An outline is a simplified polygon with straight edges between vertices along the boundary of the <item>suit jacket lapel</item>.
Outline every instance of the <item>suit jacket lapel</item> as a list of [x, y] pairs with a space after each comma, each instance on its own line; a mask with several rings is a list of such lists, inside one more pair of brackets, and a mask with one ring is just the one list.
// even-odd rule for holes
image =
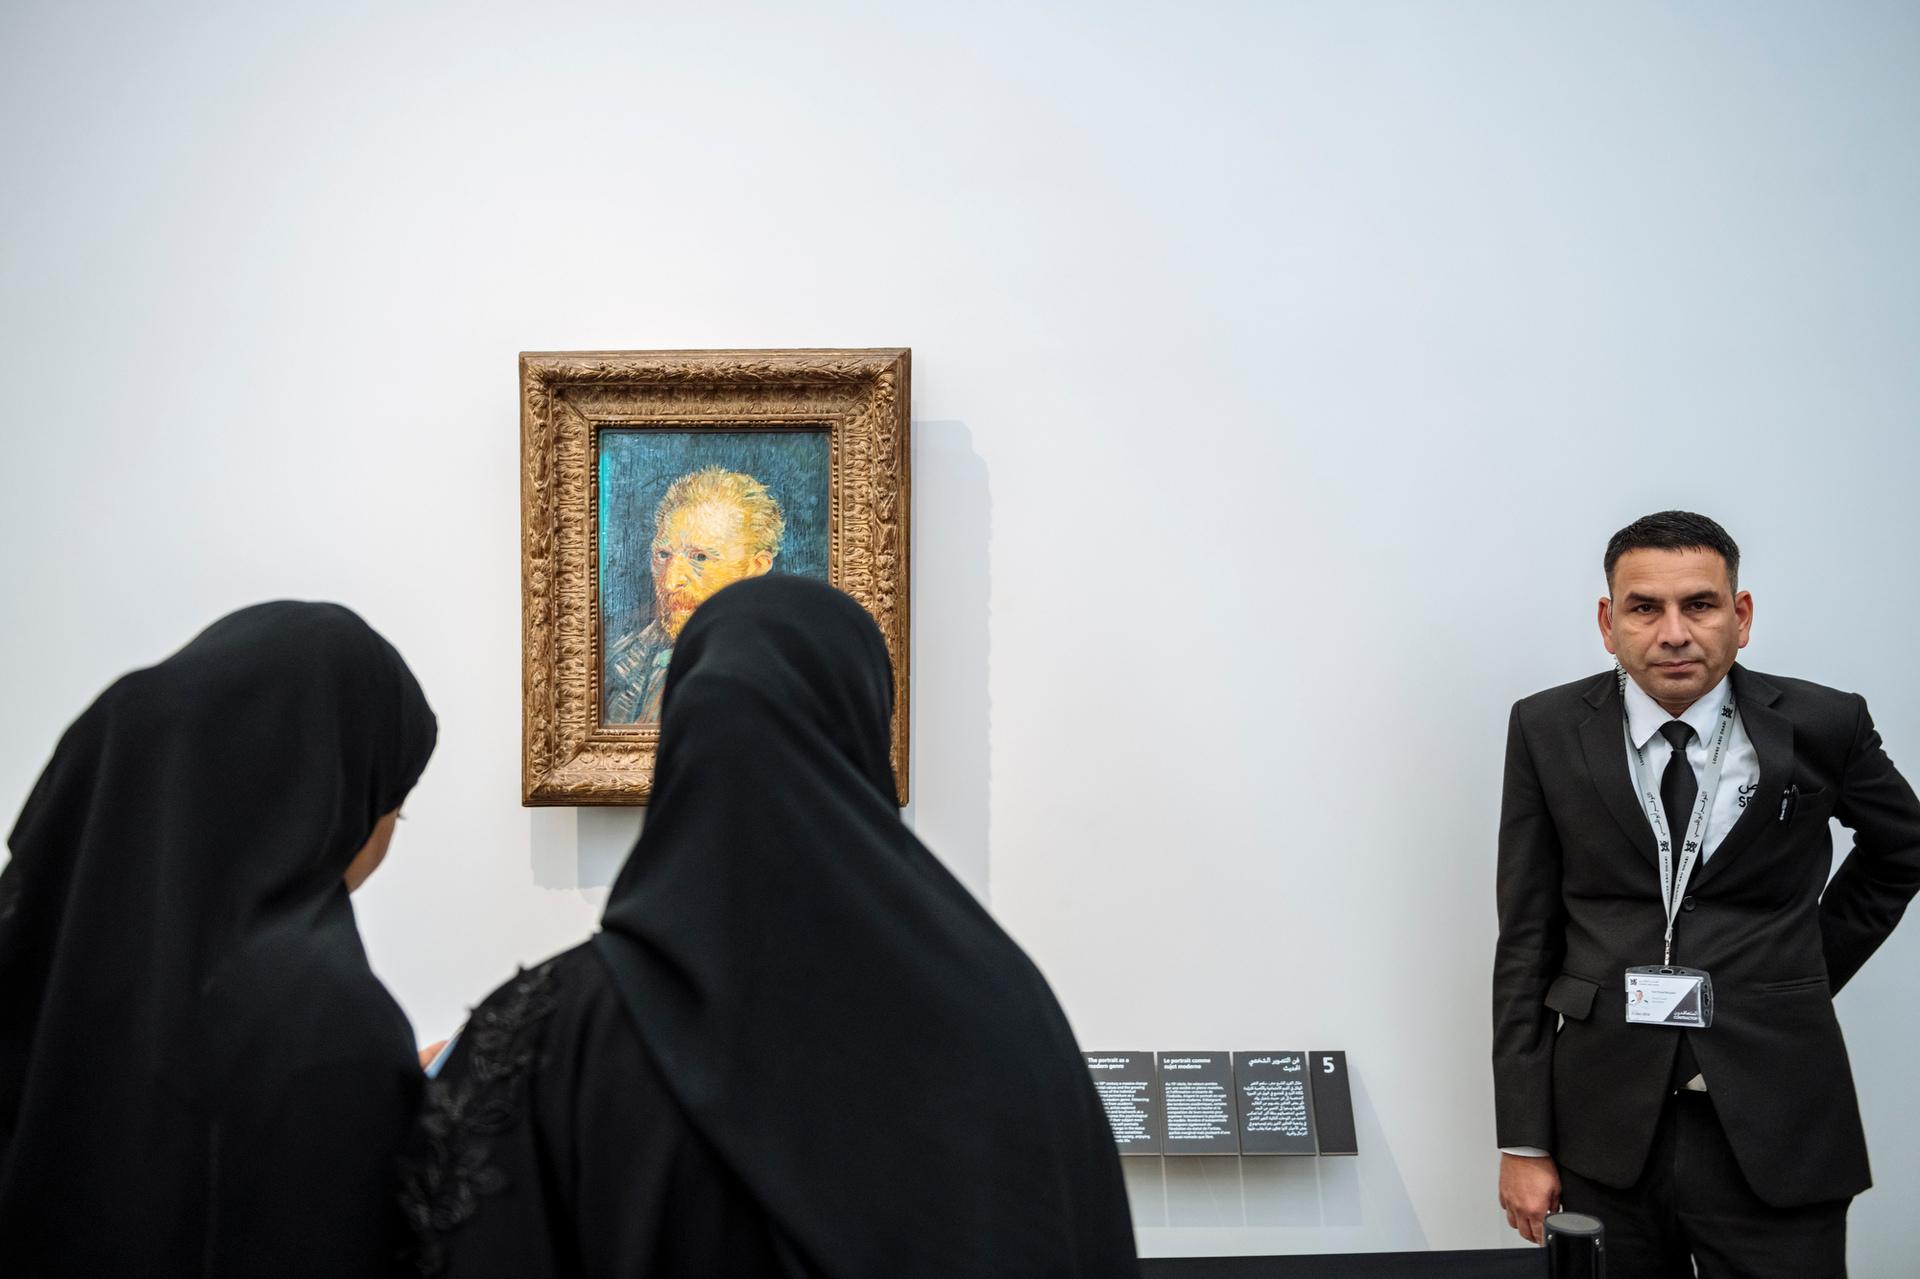
[[1763, 678], [1736, 664], [1732, 670], [1733, 690], [1742, 726], [1755, 749], [1760, 769], [1758, 787], [1746, 808], [1706, 862], [1696, 869], [1692, 884], [1703, 884], [1750, 846], [1774, 819], [1777, 800], [1791, 779], [1794, 756], [1794, 734], [1791, 721], [1772, 707], [1780, 695], [1777, 689]]
[[1657, 869], [1658, 849], [1650, 825], [1636, 797], [1626, 759], [1623, 709], [1616, 675], [1611, 672], [1597, 680], [1584, 696], [1593, 712], [1578, 728], [1590, 778], [1628, 841]]

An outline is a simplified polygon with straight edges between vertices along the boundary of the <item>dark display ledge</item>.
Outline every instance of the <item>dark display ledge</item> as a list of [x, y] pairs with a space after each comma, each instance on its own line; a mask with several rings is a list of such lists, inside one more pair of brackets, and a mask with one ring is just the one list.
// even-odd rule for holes
[[1143, 1259], [1140, 1263], [1141, 1279], [1546, 1279], [1545, 1252], [1536, 1248], [1491, 1250], [1230, 1257]]

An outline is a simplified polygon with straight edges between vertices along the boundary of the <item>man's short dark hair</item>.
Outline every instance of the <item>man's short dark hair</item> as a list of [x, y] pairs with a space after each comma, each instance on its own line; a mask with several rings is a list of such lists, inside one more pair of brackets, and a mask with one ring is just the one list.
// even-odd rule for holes
[[1604, 560], [1604, 571], [1611, 591], [1614, 568], [1622, 555], [1629, 551], [1643, 549], [1678, 550], [1706, 550], [1718, 553], [1726, 564], [1730, 587], [1737, 590], [1739, 550], [1733, 539], [1717, 522], [1705, 516], [1685, 511], [1670, 510], [1644, 516], [1614, 534], [1607, 544]]

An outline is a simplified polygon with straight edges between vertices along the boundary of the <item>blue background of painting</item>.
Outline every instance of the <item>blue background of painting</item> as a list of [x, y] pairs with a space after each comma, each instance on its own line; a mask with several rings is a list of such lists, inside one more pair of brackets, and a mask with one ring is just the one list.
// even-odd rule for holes
[[658, 502], [673, 481], [692, 471], [715, 465], [761, 480], [779, 505], [785, 520], [785, 534], [771, 571], [828, 580], [829, 437], [825, 431], [758, 430], [750, 432], [665, 431], [658, 429], [603, 428], [599, 433], [600, 590], [603, 637], [609, 639], [652, 620], [653, 592], [648, 560]]

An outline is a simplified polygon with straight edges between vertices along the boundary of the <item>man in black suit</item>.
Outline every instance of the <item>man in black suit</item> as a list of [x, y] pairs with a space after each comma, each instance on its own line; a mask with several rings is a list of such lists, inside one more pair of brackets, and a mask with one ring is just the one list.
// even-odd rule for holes
[[[1498, 857], [1499, 936], [1493, 978], [1493, 1047], [1502, 1204], [1516, 1230], [1538, 1243], [1543, 1215], [1561, 1206], [1605, 1221], [1610, 1279], [1742, 1276], [1816, 1279], [1845, 1275], [1845, 1217], [1850, 1198], [1870, 1185], [1864, 1135], [1832, 997], [1887, 937], [1920, 885], [1920, 800], [1888, 760], [1862, 698], [1796, 679], [1760, 675], [1734, 663], [1750, 632], [1753, 600], [1737, 587], [1738, 549], [1720, 526], [1700, 515], [1664, 511], [1616, 533], [1604, 557], [1610, 595], [1599, 602], [1599, 630], [1620, 669], [1532, 695], [1516, 704], [1510, 722]], [[1830, 884], [1832, 816], [1854, 829], [1854, 850]]]

